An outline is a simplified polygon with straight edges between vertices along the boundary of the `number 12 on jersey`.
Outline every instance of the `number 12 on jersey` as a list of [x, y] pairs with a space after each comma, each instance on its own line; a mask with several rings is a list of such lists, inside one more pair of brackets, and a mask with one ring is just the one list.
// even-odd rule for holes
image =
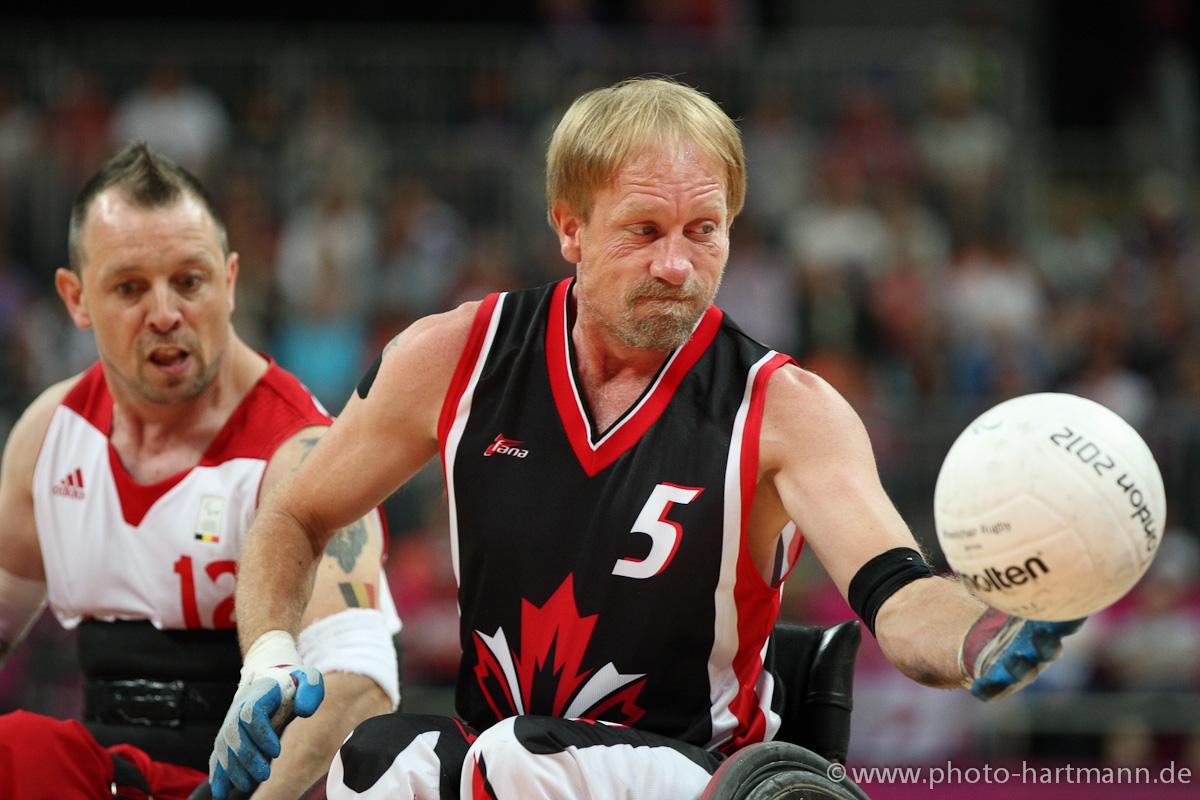
[[649, 578], [661, 573], [671, 561], [681, 541], [683, 532], [679, 523], [665, 519], [674, 504], [688, 505], [703, 492], [703, 488], [686, 487], [668, 483], [660, 483], [654, 489], [641, 510], [631, 530], [630, 534], [644, 534], [651, 537], [651, 549], [644, 559], [621, 558], [617, 560], [612, 570], [612, 575], [640, 579]]
[[[203, 627], [198, 604], [193, 564], [193, 559], [189, 556], [181, 556], [173, 565], [175, 573], [179, 576], [182, 611], [185, 625], [189, 630]], [[231, 594], [213, 608], [212, 628], [218, 629], [235, 627], [234, 616], [235, 596]], [[224, 574], [236, 574], [238, 564], [233, 560], [217, 560], [208, 563], [203, 570], [210, 581], [214, 583]]]

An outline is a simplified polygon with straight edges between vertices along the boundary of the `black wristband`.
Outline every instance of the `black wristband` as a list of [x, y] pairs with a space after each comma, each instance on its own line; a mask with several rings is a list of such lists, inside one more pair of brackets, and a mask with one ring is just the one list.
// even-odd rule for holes
[[897, 547], [875, 556], [860, 568], [851, 581], [848, 594], [850, 607], [860, 616], [870, 632], [874, 635], [876, 616], [883, 603], [899, 589], [913, 581], [933, 576], [933, 572], [919, 552], [911, 548]]

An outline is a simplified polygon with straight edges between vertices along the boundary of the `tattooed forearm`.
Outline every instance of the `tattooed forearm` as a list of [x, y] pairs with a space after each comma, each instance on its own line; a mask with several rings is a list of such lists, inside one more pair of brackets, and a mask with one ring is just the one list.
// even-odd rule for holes
[[343, 582], [338, 584], [339, 589], [348, 607], [357, 608], [372, 608], [376, 607], [375, 598], [375, 584], [368, 582]]
[[353, 571], [359, 556], [363, 550], [368, 538], [367, 528], [364, 522], [360, 519], [340, 530], [332, 537], [325, 549], [325, 553], [336, 558], [339, 565], [344, 572], [349, 573]]

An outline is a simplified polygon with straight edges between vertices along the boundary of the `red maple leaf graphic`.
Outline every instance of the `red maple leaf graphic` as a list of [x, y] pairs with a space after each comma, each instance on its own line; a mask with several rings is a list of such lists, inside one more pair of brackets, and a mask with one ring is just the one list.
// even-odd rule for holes
[[573, 584], [573, 575], [569, 574], [564, 582], [540, 609], [527, 600], [522, 600], [520, 655], [514, 656], [521, 693], [528, 706], [533, 694], [534, 676], [547, 665], [552, 650], [554, 655], [552, 674], [558, 677], [551, 714], [555, 716], [562, 716], [576, 690], [593, 670], [580, 671], [580, 667], [599, 615], [581, 617], [576, 606]]
[[[541, 607], [523, 599], [521, 603], [521, 647], [507, 653], [494, 652], [478, 631], [473, 634], [477, 655], [476, 678], [489, 705], [499, 719], [519, 713], [513, 691], [519, 691], [524, 712], [565, 716], [576, 693], [597, 673], [595, 669], [582, 667], [584, 657], [600, 615], [580, 616], [575, 600], [573, 575], [568, 575], [563, 583]], [[591, 704], [582, 714], [597, 719], [607, 714], [626, 724], [632, 724], [643, 716], [644, 710], [636, 705], [636, 699], [647, 681], [643, 678], [635, 682], [613, 687], [614, 691]], [[517, 686], [512, 686], [499, 660], [511, 655], [511, 666]], [[496, 645], [505, 640], [501, 629], [487, 640]], [[610, 663], [605, 669], [610, 677], [618, 673]], [[541, 707], [551, 695], [550, 708]]]

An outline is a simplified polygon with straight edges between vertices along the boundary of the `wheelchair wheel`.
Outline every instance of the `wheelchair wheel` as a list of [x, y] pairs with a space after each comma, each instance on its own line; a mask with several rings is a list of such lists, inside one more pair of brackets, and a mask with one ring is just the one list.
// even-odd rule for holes
[[748, 747], [738, 752], [725, 761], [713, 776], [700, 800], [869, 800], [866, 794], [848, 778], [834, 780], [829, 777], [831, 762], [804, 748], [783, 742], [769, 742]]

